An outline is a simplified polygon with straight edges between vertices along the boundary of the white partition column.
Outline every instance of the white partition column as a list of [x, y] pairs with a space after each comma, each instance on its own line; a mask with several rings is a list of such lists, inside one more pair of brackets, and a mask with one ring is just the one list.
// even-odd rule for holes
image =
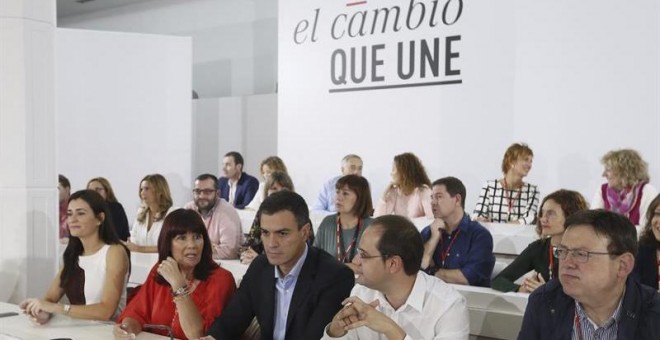
[[57, 264], [56, 254], [58, 225], [55, 163], [54, 58], [55, 2], [38, 0], [1, 0], [0, 5], [0, 300], [18, 301], [27, 296], [42, 296], [54, 275]]

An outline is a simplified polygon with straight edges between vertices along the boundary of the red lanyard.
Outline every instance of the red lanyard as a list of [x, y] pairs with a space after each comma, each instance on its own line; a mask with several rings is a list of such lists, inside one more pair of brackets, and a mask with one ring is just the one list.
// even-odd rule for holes
[[517, 192], [516, 197], [513, 197], [513, 193], [511, 192], [514, 190], [507, 190], [508, 185], [505, 177], [504, 176], [503, 181], [503, 191], [508, 191], [506, 198], [507, 198], [508, 208], [509, 220], [511, 221], [512, 219], [513, 203], [515, 200], [519, 200], [521, 195], [521, 190], [517, 190]]
[[553, 268], [554, 260], [553, 251], [553, 247], [551, 243], [549, 241], [549, 279], [550, 281], [553, 277]]
[[[443, 238], [441, 235], [440, 241], [440, 245], [438, 249], [440, 249], [440, 255], [441, 263], [440, 268], [444, 268], [445, 264], [445, 261], [449, 255], [454, 242], [455, 242], [458, 237], [460, 233], [460, 229], [459, 228], [454, 236], [454, 237], [449, 244], [448, 248], [444, 251], [442, 251], [443, 242]], [[451, 233], [450, 236], [451, 238]]]
[[583, 340], [581, 326], [580, 320], [578, 315], [577, 310], [575, 311], [574, 324], [575, 330], [577, 334], [579, 340]]
[[340, 219], [339, 214], [337, 214], [336, 242], [336, 253], [337, 259], [341, 262], [350, 262], [352, 259], [350, 255], [353, 250], [354, 253], [354, 249], [361, 227], [361, 218], [358, 218], [358, 222], [353, 238], [351, 242], [346, 249], [342, 255], [341, 249], [343, 244], [342, 241], [342, 233]]

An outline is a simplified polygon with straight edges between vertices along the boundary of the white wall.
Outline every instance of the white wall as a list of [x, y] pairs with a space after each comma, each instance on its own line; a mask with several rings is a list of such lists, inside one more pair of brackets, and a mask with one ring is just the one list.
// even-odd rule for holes
[[277, 80], [277, 0], [159, 0], [157, 1], [141, 2], [126, 6], [81, 15], [62, 17], [58, 18], [58, 27], [189, 36], [193, 38], [193, 87], [202, 98], [251, 95], [275, 92]]
[[130, 220], [134, 218], [139, 204], [138, 189], [140, 180], [147, 174], [159, 172], [167, 178], [176, 205], [182, 205], [189, 196], [190, 190], [192, 155], [191, 116], [191, 43], [190, 38], [140, 34], [63, 29], [58, 29], [56, 36], [56, 111], [58, 171], [70, 179], [73, 190], [83, 189], [91, 177], [102, 176], [109, 179]]
[[[648, 0], [631, 4], [614, 1], [571, 1], [533, 2], [520, 0], [466, 2], [461, 20], [456, 25], [336, 41], [329, 38], [332, 21], [337, 15], [396, 5], [407, 6], [408, 2], [380, 1], [352, 7], [320, 0], [310, 1], [280, 0], [279, 50], [280, 94], [279, 101], [279, 153], [289, 166], [297, 186], [307, 199], [314, 199], [324, 180], [338, 173], [339, 161], [344, 154], [357, 153], [364, 157], [364, 174], [370, 180], [376, 200], [389, 180], [392, 156], [405, 151], [415, 152], [423, 161], [432, 180], [452, 174], [464, 180], [468, 190], [468, 210], [472, 209], [483, 181], [501, 176], [500, 165], [503, 152], [511, 142], [526, 141], [535, 151], [535, 165], [527, 180], [540, 186], [543, 195], [562, 187], [580, 190], [589, 200], [602, 180], [599, 157], [609, 149], [627, 147], [638, 149], [649, 163], [654, 184], [659, 187], [660, 152], [658, 102], [658, 6], [656, 1]], [[462, 39], [456, 46], [461, 55], [456, 64], [461, 70], [462, 84], [454, 85], [330, 94], [330, 55], [334, 49], [387, 44], [385, 73], [392, 71], [397, 41], [447, 36], [461, 33]], [[301, 19], [313, 19], [316, 7], [321, 9], [316, 43], [293, 44], [293, 30]]]

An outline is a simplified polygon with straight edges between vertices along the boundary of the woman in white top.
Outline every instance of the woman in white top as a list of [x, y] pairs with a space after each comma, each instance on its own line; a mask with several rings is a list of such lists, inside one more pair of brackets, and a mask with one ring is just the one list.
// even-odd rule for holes
[[253, 199], [246, 207], [245, 209], [258, 210], [261, 204], [267, 195], [268, 189], [265, 188], [265, 183], [268, 179], [271, 173], [277, 171], [287, 173], [287, 168], [282, 159], [277, 156], [270, 156], [263, 160], [260, 165], [261, 173], [263, 178], [263, 182], [260, 182], [258, 190]]
[[391, 175], [392, 181], [383, 194], [378, 204], [375, 208], [374, 217], [390, 214], [405, 216], [412, 219], [420, 217], [433, 218], [433, 213], [431, 207], [431, 183], [423, 165], [417, 156], [412, 153], [404, 153], [394, 157]]
[[156, 253], [158, 241], [163, 221], [166, 215], [172, 210], [173, 203], [167, 181], [161, 174], [152, 174], [144, 177], [140, 182], [139, 193], [142, 202], [142, 206], [138, 210], [137, 217], [131, 229], [131, 236], [126, 245], [131, 251], [147, 253]]
[[[125, 305], [126, 299], [126, 287], [130, 264], [130, 253], [120, 241], [110, 219], [107, 203], [97, 192], [90, 190], [82, 190], [71, 195], [68, 205], [67, 220], [70, 232], [70, 239], [63, 256], [63, 266], [51, 284], [43, 299], [29, 298], [20, 303], [20, 307], [36, 324], [45, 324], [54, 313], [68, 315], [74, 318], [100, 320], [112, 320], [117, 317]], [[58, 303], [64, 294], [71, 304]]]

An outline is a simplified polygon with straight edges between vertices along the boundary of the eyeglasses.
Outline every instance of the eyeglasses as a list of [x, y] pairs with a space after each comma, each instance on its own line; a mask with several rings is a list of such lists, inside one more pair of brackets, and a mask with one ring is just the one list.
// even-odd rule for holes
[[563, 247], [556, 247], [553, 252], [554, 256], [560, 260], [565, 260], [570, 252], [572, 258], [577, 262], [582, 263], [587, 263], [591, 255], [621, 255], [619, 254], [615, 254], [607, 252], [593, 252], [584, 250], [574, 249], [570, 249]]
[[192, 189], [193, 194], [198, 195], [203, 194], [208, 195], [212, 194], [216, 192], [216, 189], [194, 189], [193, 191]]
[[387, 254], [373, 255], [367, 255], [366, 253], [359, 251], [358, 250], [357, 255], [362, 259], [381, 258], [387, 258], [391, 256]]

